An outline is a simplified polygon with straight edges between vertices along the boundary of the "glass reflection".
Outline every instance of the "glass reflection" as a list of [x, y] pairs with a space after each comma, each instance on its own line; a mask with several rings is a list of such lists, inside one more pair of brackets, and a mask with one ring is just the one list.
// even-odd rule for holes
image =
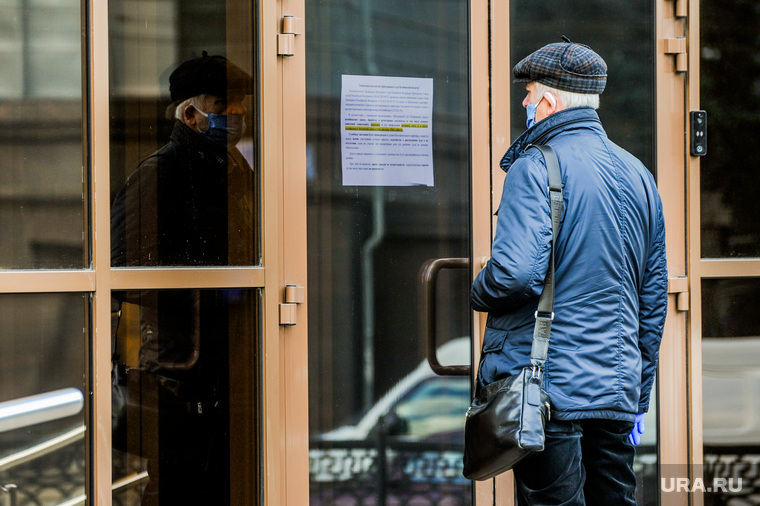
[[245, 130], [246, 98], [252, 91], [252, 76], [222, 56], [210, 56], [204, 52], [202, 56], [184, 61], [170, 74], [170, 88], [172, 103], [168, 110], [174, 115], [174, 124], [169, 143], [142, 161], [135, 172], [130, 175], [114, 199], [111, 220], [112, 266], [253, 265], [253, 228], [254, 208], [252, 168], [236, 147]]
[[[471, 504], [471, 483], [461, 476], [464, 413], [470, 400], [468, 378], [437, 378], [426, 362], [421, 269], [429, 259], [470, 257], [470, 198], [468, 1], [414, 1], [392, 0], [337, 2], [310, 0], [306, 2], [307, 86], [307, 157], [308, 239], [309, 259], [310, 496], [311, 504]], [[340, 134], [341, 100], [344, 75], [433, 79], [432, 138], [433, 186], [351, 186], [343, 183]], [[444, 270], [439, 274], [436, 305], [439, 357], [449, 353], [448, 365], [470, 363], [469, 269]], [[453, 411], [435, 416], [425, 415], [444, 404]], [[384, 99], [367, 95], [366, 102], [382, 103]], [[399, 162], [389, 156], [381, 162]]]
[[757, 402], [757, 395], [760, 390], [760, 366], [757, 361], [760, 354], [760, 321], [757, 317], [756, 303], [760, 298], [760, 279], [702, 279], [702, 326], [703, 332], [702, 345], [704, 468], [705, 484], [714, 484], [713, 478], [731, 480], [731, 486], [721, 490], [717, 488], [705, 494], [705, 505], [734, 504], [753, 504], [760, 491], [757, 464], [760, 460], [760, 406]]
[[114, 385], [113, 468], [114, 481], [136, 473], [143, 480], [114, 492], [114, 501], [126, 505], [181, 504], [185, 505], [242, 504], [241, 493], [256, 475], [256, 435], [257, 409], [255, 388], [258, 368], [257, 352], [252, 343], [260, 301], [258, 290], [227, 289], [223, 290], [169, 290], [114, 293]]
[[[14, 401], [34, 395], [47, 394], [68, 388], [83, 394], [89, 391], [86, 381], [86, 359], [88, 296], [81, 294], [25, 294], [21, 295], [0, 295], [0, 402]], [[16, 504], [57, 505], [76, 498], [85, 498], [85, 413], [82, 409], [77, 414], [55, 419], [49, 411], [40, 412], [39, 416], [50, 421], [27, 425], [13, 430], [0, 430], [0, 488], [0, 504], [13, 504], [9, 492], [15, 488]], [[65, 442], [51, 452], [42, 447], [55, 438], [60, 438]], [[21, 453], [29, 450], [32, 458], [20, 459]]]
[[119, 267], [156, 266], [247, 266], [259, 263], [257, 181], [252, 168], [254, 119], [251, 69], [254, 51], [250, 39], [230, 35], [252, 33], [252, 5], [248, 2], [209, 1], [201, 4], [160, 0], [141, 2], [117, 0], [111, 2], [109, 25], [112, 81], [111, 114], [112, 265]]
[[[636, 0], [632, 2], [566, 2], [559, 0], [536, 1], [518, 0], [510, 2], [510, 45], [512, 66], [536, 49], [551, 42], [561, 42], [561, 35], [566, 35], [571, 41], [587, 44], [600, 54], [608, 66], [608, 84], [600, 99], [599, 116], [610, 139], [636, 156], [651, 171], [656, 172], [654, 157], [654, 44], [654, 4], [652, 0]], [[516, 138], [524, 131], [525, 111], [519, 104], [525, 94], [524, 83], [513, 83], [511, 90], [514, 105], [511, 110], [512, 138]]]
[[79, 0], [65, 0], [51, 3], [39, 0], [5, 0], [0, 3], [0, 63], [3, 69], [0, 78], [0, 227], [0, 269], [53, 269], [82, 268], [87, 265], [85, 234], [84, 168], [83, 149], [81, 63], [81, 6]]
[[[739, 257], [760, 257], [760, 211], [754, 189], [758, 185], [757, 154], [753, 148], [760, 130], [760, 89], [757, 85], [760, 74], [760, 40], [756, 37], [760, 26], [760, 6], [756, 2], [705, 0], [700, 3], [700, 93], [701, 107], [707, 111], [707, 155], [701, 158], [701, 253], [704, 258]], [[737, 97], [742, 101], [741, 110], [736, 107]]]

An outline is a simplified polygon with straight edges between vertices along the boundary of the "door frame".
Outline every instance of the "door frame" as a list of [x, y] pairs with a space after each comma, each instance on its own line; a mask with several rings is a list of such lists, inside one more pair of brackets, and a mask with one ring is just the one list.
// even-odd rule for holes
[[[658, 370], [658, 463], [661, 475], [664, 465], [671, 469], [680, 469], [689, 462], [689, 441], [692, 436], [689, 424], [689, 369], [691, 365], [688, 345], [690, 316], [689, 303], [682, 300], [688, 297], [688, 283], [690, 279], [690, 266], [688, 261], [687, 224], [687, 147], [685, 131], [687, 114], [686, 105], [688, 72], [678, 68], [678, 59], [684, 57], [666, 53], [668, 40], [687, 38], [687, 17], [683, 1], [655, 0], [656, 56], [656, 112], [655, 116], [657, 175], [657, 181], [662, 199], [666, 225], [666, 243], [668, 260], [669, 294], [667, 318], [661, 346]], [[688, 504], [688, 493], [680, 492], [660, 496], [663, 505]], [[687, 294], [678, 293], [684, 288], [675, 286], [679, 283], [687, 285]]]
[[[496, 226], [496, 212], [500, 202], [506, 173], [499, 168], [499, 161], [511, 143], [511, 87], [509, 1], [484, 1], [471, 3], [472, 16], [471, 35], [471, 80], [472, 84], [473, 162], [473, 277], [478, 274], [491, 254], [491, 245]], [[498, 505], [509, 506], [513, 505], [514, 491], [513, 471], [507, 471], [494, 479], [475, 483], [475, 506]], [[476, 374], [486, 326], [487, 314], [476, 312], [474, 317], [473, 342], [473, 374]], [[486, 205], [475, 204], [486, 194], [491, 196]], [[477, 142], [482, 139], [488, 139], [487, 150]], [[488, 93], [479, 92], [479, 86], [488, 86]], [[481, 58], [489, 60], [478, 66], [474, 65]], [[480, 108], [488, 113], [481, 113]]]
[[[279, 255], [281, 277], [266, 286], [282, 286], [293, 283], [306, 287], [306, 243], [305, 62], [303, 37], [296, 35], [294, 56], [272, 58], [277, 48], [270, 47], [276, 39], [282, 16], [291, 15], [305, 19], [305, 0], [275, 0], [262, 9], [262, 96], [277, 97], [277, 101], [262, 104], [262, 124], [269, 127], [278, 122], [281, 126], [272, 128], [272, 134], [280, 133], [280, 139], [270, 138], [263, 143], [265, 173], [264, 200], [270, 200], [271, 210], [277, 214], [272, 220], [281, 220], [279, 224], [264, 225], [280, 235], [277, 248], [270, 241], [271, 255]], [[265, 392], [265, 417], [266, 457], [266, 504], [286, 504], [297, 506], [308, 504], [308, 372], [306, 308], [305, 303], [298, 306], [298, 324], [279, 331], [278, 343], [270, 342], [276, 334], [273, 323], [268, 322], [265, 332], [266, 354], [271, 350], [282, 358], [268, 358], [264, 376]], [[490, 26], [494, 11], [508, 13], [500, 3], [487, 0], [470, 0], [470, 78], [472, 195], [472, 254], [474, 275], [480, 270], [480, 261], [490, 255], [493, 213], [500, 197], [491, 190], [502, 185], [493, 180], [503, 180], [504, 175], [492, 173], [490, 168], [500, 155], [499, 151], [509, 138], [508, 96], [509, 80], [490, 77], [492, 56], [488, 46], [496, 40], [501, 44], [508, 42], [508, 33], [491, 33]], [[473, 319], [473, 363], [477, 365], [485, 317]], [[480, 498], [494, 498], [493, 481], [476, 484], [477, 504], [484, 504]], [[503, 113], [494, 115], [492, 104], [499, 101]], [[279, 203], [272, 202], [273, 196], [265, 194], [279, 190]], [[499, 132], [499, 141], [495, 149], [492, 141], [495, 130]], [[282, 454], [276, 457], [271, 451], [279, 445]], [[266, 260], [268, 278], [276, 276], [268, 270], [272, 261]], [[273, 181], [277, 176], [276, 168], [281, 168], [281, 181]], [[501, 486], [510, 489], [505, 479]], [[267, 304], [277, 304], [271, 297]]]
[[[304, 33], [294, 35], [293, 56], [278, 56], [278, 37], [282, 32], [282, 18], [287, 15], [304, 20], [305, 0], [261, 0], [259, 4], [260, 26], [260, 64], [262, 147], [262, 196], [264, 219], [264, 245], [263, 260], [266, 270], [264, 323], [263, 422], [264, 455], [263, 460], [264, 504], [308, 505], [308, 433], [308, 333], [306, 289], [307, 283], [306, 155], [305, 50]], [[295, 285], [302, 288], [303, 300], [295, 306], [295, 325], [280, 325], [281, 304], [285, 304], [285, 285]]]
[[[282, 328], [277, 321], [282, 289], [287, 283], [306, 287], [305, 76], [304, 36], [296, 36], [295, 56], [276, 57], [276, 41], [283, 15], [304, 16], [304, 0], [262, 0], [260, 5], [261, 33], [261, 96], [271, 97], [261, 104], [263, 132], [262, 152], [265, 234], [276, 241], [265, 240], [266, 287], [275, 287], [278, 295], [265, 297], [264, 364], [264, 390], [265, 486], [266, 504], [308, 504], [308, 481], [308, 375], [306, 303], [298, 304], [298, 324]], [[699, 51], [688, 52], [689, 73], [676, 72], [674, 56], [665, 53], [665, 39], [687, 37], [687, 46], [698, 47], [698, 2], [689, 2], [687, 15], [680, 15], [684, 0], [655, 0], [656, 101], [673, 107], [657, 107], [655, 118], [658, 179], [666, 217], [669, 276], [687, 278], [687, 311], [678, 311], [677, 292], [669, 298], [668, 316], [661, 350], [658, 387], [659, 409], [659, 466], [701, 462], [701, 379], [699, 283], [694, 283], [706, 262], [699, 259], [699, 160], [687, 155], [689, 147], [685, 132], [688, 110], [699, 108], [698, 78]], [[470, 89], [471, 105], [473, 276], [490, 253], [495, 210], [499, 203], [504, 174], [498, 167], [498, 161], [510, 143], [509, 1], [470, 0]], [[514, 490], [511, 472], [492, 480], [475, 484], [476, 505], [512, 505]], [[475, 315], [473, 326], [473, 364], [478, 364], [486, 315]], [[669, 494], [661, 504], [687, 504], [687, 495]]]
[[293, 88], [304, 68], [303, 41], [295, 41], [301, 47], [300, 56], [286, 62], [277, 56], [278, 21], [284, 8], [279, 0], [249, 0], [240, 12], [241, 2], [228, 1], [228, 16], [250, 16], [251, 33], [234, 35], [248, 37], [258, 48], [251, 63], [256, 80], [260, 153], [254, 170], [261, 170], [261, 211], [262, 265], [236, 268], [110, 269], [110, 204], [109, 25], [108, 2], [83, 1], [86, 38], [84, 75], [86, 79], [87, 124], [91, 182], [89, 190], [92, 246], [92, 269], [73, 272], [34, 273], [2, 273], [1, 292], [32, 291], [80, 291], [93, 293], [92, 322], [90, 433], [90, 489], [94, 493], [87, 503], [108, 506], [112, 503], [110, 373], [111, 367], [110, 294], [112, 290], [180, 288], [206, 288], [235, 287], [261, 289], [263, 306], [258, 333], [251, 337], [259, 341], [262, 354], [260, 376], [253, 379], [250, 391], [258, 391], [261, 414], [257, 443], [264, 455], [251, 455], [249, 462], [259, 463], [249, 467], [251, 485], [238, 493], [255, 504], [304, 504], [306, 496], [297, 485], [308, 481], [307, 445], [298, 445], [300, 437], [307, 441], [305, 353], [306, 307], [297, 303], [294, 311], [298, 325], [280, 326], [280, 313], [286, 284], [305, 286], [305, 176], [301, 175], [303, 190], [299, 193], [298, 167], [305, 165], [305, 153], [298, 150], [298, 123], [305, 124], [305, 108], [302, 101], [283, 99], [299, 95]]

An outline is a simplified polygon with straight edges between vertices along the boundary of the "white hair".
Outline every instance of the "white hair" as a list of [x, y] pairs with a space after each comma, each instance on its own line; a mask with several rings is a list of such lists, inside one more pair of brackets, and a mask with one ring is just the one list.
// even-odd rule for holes
[[549, 92], [559, 99], [565, 108], [582, 107], [591, 107], [598, 110], [600, 101], [599, 94], [584, 94], [571, 92], [563, 90], [559, 90], [548, 86], [538, 82], [535, 83], [536, 96], [541, 97], [547, 92]]
[[202, 94], [197, 96], [189, 98], [185, 100], [180, 103], [175, 107], [174, 116], [178, 121], [184, 122], [184, 112], [187, 106], [192, 106], [199, 111], [203, 112], [203, 103], [206, 97], [206, 94]]

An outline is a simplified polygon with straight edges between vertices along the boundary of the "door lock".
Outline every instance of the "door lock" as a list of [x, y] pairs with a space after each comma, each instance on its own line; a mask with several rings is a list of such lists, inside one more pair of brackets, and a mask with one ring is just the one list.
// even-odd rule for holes
[[692, 156], [702, 156], [706, 155], [706, 111], [702, 110], [690, 111], [691, 143], [691, 147], [690, 151]]

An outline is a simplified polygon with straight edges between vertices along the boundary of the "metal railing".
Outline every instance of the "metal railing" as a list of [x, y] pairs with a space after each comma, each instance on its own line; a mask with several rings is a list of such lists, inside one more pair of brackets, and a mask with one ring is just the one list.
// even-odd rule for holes
[[75, 388], [67, 388], [46, 393], [21, 398], [0, 403], [0, 433], [37, 424], [55, 420], [78, 414], [84, 408], [84, 397], [81, 391]]
[[[0, 433], [26, 428], [30, 426], [61, 419], [79, 414], [84, 406], [84, 397], [81, 391], [75, 388], [68, 388], [26, 397], [0, 403]], [[66, 430], [60, 434], [47, 440], [4, 457], [0, 458], [0, 472], [8, 471], [66, 448], [83, 439], [86, 432], [85, 425]], [[23, 492], [17, 483], [0, 484], [0, 504], [17, 505]]]
[[388, 504], [433, 506], [439, 504], [466, 506], [471, 505], [471, 483], [462, 476], [462, 443], [452, 442], [437, 442], [405, 441], [401, 438], [381, 435], [379, 430], [376, 440], [338, 441], [311, 441], [309, 454], [310, 480], [310, 505], [325, 506], [342, 502], [354, 504], [374, 504], [381, 506]]
[[86, 429], [84, 425], [81, 425], [43, 442], [0, 459], [0, 471], [4, 471], [47, 455], [53, 452], [83, 439]]
[[[112, 484], [112, 492], [117, 493], [123, 490], [139, 484], [148, 479], [148, 471], [143, 471], [143, 472], [131, 474], [118, 480]], [[83, 494], [58, 505], [59, 506], [80, 506], [85, 504], [87, 495]]]
[[[84, 406], [84, 397], [81, 391], [75, 388], [68, 388], [0, 403], [0, 433], [24, 428], [41, 423], [48, 422], [79, 414]], [[7, 456], [0, 458], [0, 472], [8, 471], [66, 448], [84, 439], [87, 427], [83, 425], [68, 429], [56, 436]], [[149, 478], [146, 470], [119, 479], [112, 484], [112, 491], [116, 493], [138, 485]], [[20, 496], [24, 491], [15, 483], [0, 485], [0, 505], [5, 505], [9, 499], [9, 506], [17, 506]], [[79, 494], [62, 502], [58, 506], [78, 506], [86, 503], [86, 494]]]

